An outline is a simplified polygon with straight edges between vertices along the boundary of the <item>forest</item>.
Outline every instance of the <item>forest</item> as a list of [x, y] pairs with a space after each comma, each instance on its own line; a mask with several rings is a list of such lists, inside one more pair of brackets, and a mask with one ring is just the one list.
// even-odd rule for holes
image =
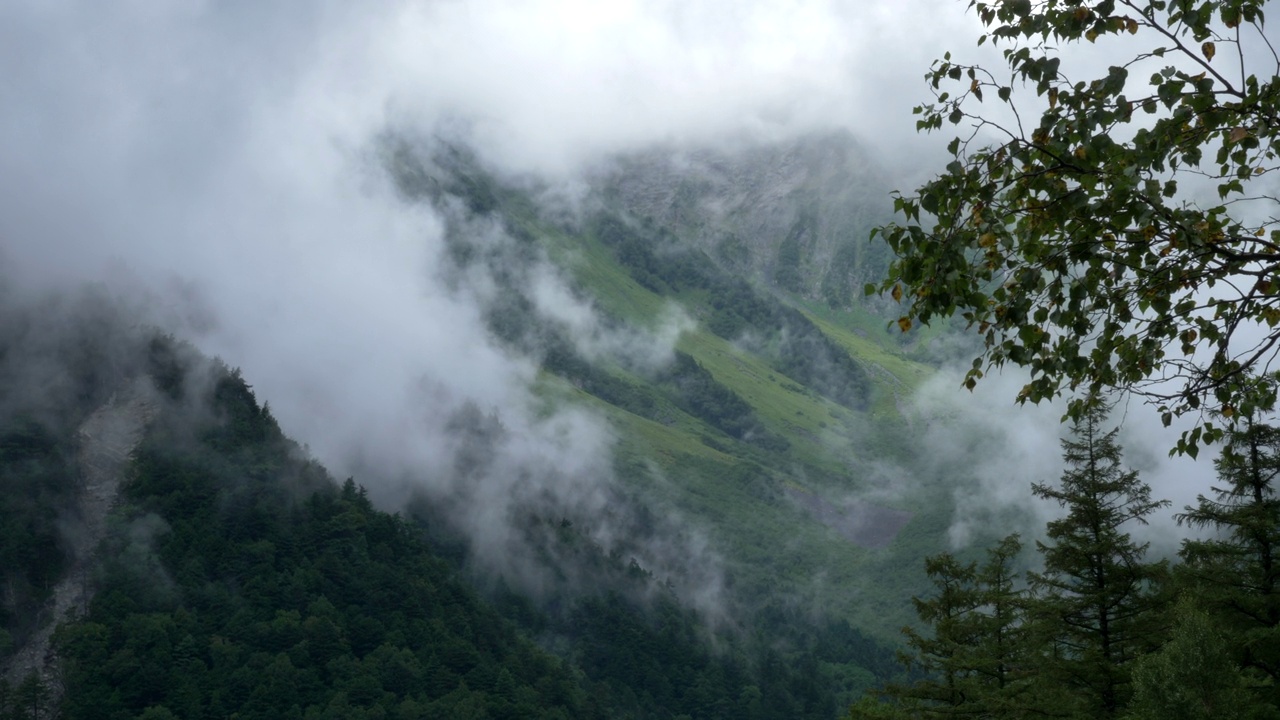
[[[551, 603], [502, 585], [480, 593], [464, 568], [465, 550], [427, 508], [401, 516], [378, 511], [354, 479], [338, 483], [286, 436], [237, 371], [207, 360], [171, 337], [154, 335], [139, 345], [145, 371], [163, 395], [154, 428], [137, 448], [95, 572], [96, 593], [86, 615], [56, 628], [59, 674], [0, 681], [0, 716], [6, 720], [56, 716], [75, 718], [168, 718], [673, 717], [830, 718], [841, 708], [831, 664], [855, 662], [886, 680], [897, 667], [884, 647], [837, 620], [816, 628], [778, 608], [754, 621], [752, 635], [723, 631], [713, 642], [700, 618], [631, 558], [607, 554], [564, 520], [530, 517], [530, 537], [543, 530], [594, 574], [588, 591], [560, 596]], [[18, 600], [3, 617], [5, 652], [28, 639], [53, 575], [73, 560], [53, 521], [75, 476], [71, 441], [18, 414], [3, 429], [6, 486], [28, 491], [8, 494], [4, 516], [6, 585]], [[91, 394], [68, 393], [62, 412], [74, 419]]]
[[867, 696], [849, 711], [853, 718], [1017, 717], [1124, 718], [1269, 718], [1280, 714], [1275, 675], [1280, 669], [1280, 572], [1274, 561], [1280, 534], [1280, 507], [1273, 484], [1280, 473], [1280, 430], [1253, 419], [1231, 433], [1215, 464], [1219, 484], [1175, 516], [1178, 523], [1203, 532], [1184, 540], [1176, 559], [1154, 558], [1134, 535], [1167, 501], [1153, 498], [1152, 489], [1124, 465], [1117, 428], [1108, 426], [1108, 406], [1097, 398], [1061, 445], [1066, 468], [1058, 482], [1032, 484], [1034, 494], [1059, 506], [1063, 516], [1048, 523], [1042, 540], [1034, 541], [1035, 570], [1024, 570], [1023, 539], [1011, 534], [988, 548], [980, 559], [965, 561], [948, 552], [925, 560], [934, 591], [914, 601], [921, 627], [904, 629], [906, 646], [899, 657], [918, 679], [889, 683], [879, 696]]

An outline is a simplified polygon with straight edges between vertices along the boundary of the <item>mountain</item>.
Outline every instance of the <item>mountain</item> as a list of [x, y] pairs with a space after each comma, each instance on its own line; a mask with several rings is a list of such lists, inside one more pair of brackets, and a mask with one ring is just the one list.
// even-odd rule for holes
[[811, 134], [789, 142], [747, 144], [727, 149], [655, 149], [620, 157], [598, 169], [593, 179], [603, 203], [647, 220], [704, 252], [726, 271], [845, 309], [860, 300], [862, 284], [880, 279], [890, 257], [885, 246], [868, 242], [870, 228], [887, 220], [885, 200], [890, 189], [888, 179], [851, 135], [843, 131]]
[[[834, 282], [831, 264], [805, 260], [802, 286], [811, 292], [791, 292], [715, 258], [716, 239], [737, 233], [753, 243], [750, 255], [763, 269], [780, 241], [762, 218], [786, 224], [809, 213], [811, 247], [823, 243], [833, 258], [852, 237], [868, 247], [864, 223], [871, 211], [846, 211], [839, 199], [856, 196], [873, 181], [855, 171], [863, 156], [848, 136], [822, 134], [772, 148], [625, 157], [597, 172], [594, 183], [568, 203], [556, 202], [557, 188], [526, 178], [502, 178], [463, 146], [428, 138], [388, 137], [383, 154], [406, 201], [428, 204], [447, 218], [452, 277], [461, 284], [485, 277], [484, 315], [493, 334], [513, 351], [536, 358], [544, 372], [540, 390], [549, 403], [582, 404], [607, 417], [618, 438], [614, 470], [644, 506], [694, 522], [720, 553], [728, 601], [756, 609], [772, 603], [821, 608], [889, 641], [910, 617], [905, 600], [925, 582], [917, 560], [944, 543], [951, 489], [920, 462], [903, 408], [915, 387], [932, 374], [932, 367], [912, 359], [928, 338], [890, 331], [879, 307], [832, 307], [811, 291]], [[571, 288], [571, 300], [601, 319], [585, 329], [539, 295], [539, 278], [553, 272]], [[840, 281], [852, 285], [874, 270], [885, 250], [870, 247]], [[677, 168], [690, 166], [689, 157], [701, 158], [689, 172], [688, 192], [673, 191]], [[659, 346], [674, 337], [670, 357], [654, 359], [635, 349]], [[688, 197], [687, 207], [718, 210], [680, 215], [673, 201]], [[789, 182], [788, 188], [765, 194], [769, 177]]]
[[898, 672], [891, 647], [910, 614], [908, 598], [928, 585], [918, 559], [943, 545], [951, 511], [948, 481], [920, 459], [906, 400], [933, 371], [922, 359], [927, 336], [889, 332], [882, 308], [862, 303], [854, 290], [884, 266], [885, 250], [865, 241], [879, 177], [850, 137], [826, 134], [768, 146], [692, 151], [657, 150], [616, 159], [593, 172], [583, 190], [497, 173], [461, 143], [387, 134], [379, 155], [405, 203], [430, 207], [446, 234], [442, 284], [474, 302], [495, 344], [538, 367], [534, 393], [546, 414], [573, 409], [609, 429], [611, 465], [580, 487], [602, 498], [591, 506], [536, 492], [502, 516], [501, 558], [475, 536], [489, 478], [506, 472], [530, 488], [558, 469], [497, 463], [513, 436], [501, 409], [466, 403], [452, 410], [436, 447], [454, 481], [417, 487], [408, 501], [380, 508], [376, 489], [399, 479], [369, 474], [340, 482], [289, 437], [240, 372], [140, 323], [123, 307], [89, 290], [37, 304], [7, 303], [0, 315], [0, 605], [0, 716], [100, 718], [227, 717], [834, 717], [858, 695]]
[[[40, 394], [5, 393], [0, 435], [4, 486], [5, 592], [0, 717], [136, 718], [610, 717], [729, 716], [746, 707], [752, 717], [830, 717], [841, 705], [830, 671], [818, 671], [819, 661], [890, 672], [885, 649], [841, 623], [832, 623], [823, 635], [802, 636], [782, 617], [765, 640], [726, 630], [713, 645], [697, 615], [634, 563], [591, 544], [566, 521], [527, 520], [528, 539], [571, 559], [592, 587], [542, 604], [515, 590], [490, 587], [478, 592], [449, 549], [456, 535], [425, 520], [431, 509], [419, 507], [412, 518], [378, 511], [353, 479], [338, 483], [285, 434], [239, 373], [167, 336], [98, 315], [96, 333], [83, 324], [88, 298], [69, 313], [53, 307], [9, 314], [0, 336], [0, 373], [18, 389], [49, 379]], [[805, 662], [793, 666], [784, 648], [804, 644]], [[39, 325], [68, 327], [49, 343]]]

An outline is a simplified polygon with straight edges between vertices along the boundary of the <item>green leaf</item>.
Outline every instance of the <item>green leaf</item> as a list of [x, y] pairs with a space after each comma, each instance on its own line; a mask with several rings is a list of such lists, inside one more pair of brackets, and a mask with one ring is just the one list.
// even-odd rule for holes
[[[927, 291], [911, 299], [911, 317], [960, 317], [984, 330], [984, 363], [1022, 365], [1036, 380], [1019, 399], [1050, 397], [1061, 388], [1116, 389], [1159, 401], [1165, 423], [1204, 406], [1204, 395], [1213, 391], [1211, 406], [1244, 409], [1244, 383], [1218, 383], [1215, 378], [1242, 378], [1264, 370], [1271, 357], [1234, 355], [1237, 327], [1261, 334], [1267, 346], [1280, 346], [1280, 309], [1271, 309], [1276, 290], [1254, 290], [1241, 273], [1280, 278], [1280, 217], [1249, 212], [1240, 198], [1273, 196], [1268, 183], [1280, 148], [1280, 80], [1262, 56], [1231, 57], [1243, 65], [1216, 76], [1205, 65], [1219, 66], [1220, 17], [1242, 25], [1258, 8], [1252, 1], [1143, 2], [1136, 20], [1114, 0], [980, 1], [972, 5], [1001, 47], [1012, 83], [1000, 85], [996, 69], [943, 61], [934, 65], [929, 81], [961, 80], [969, 90], [930, 107], [919, 129], [930, 132], [946, 122], [972, 124], [973, 135], [949, 139], [943, 173], [917, 190], [916, 215], [907, 210], [909, 229], [893, 235], [897, 279]], [[995, 87], [1000, 101], [1011, 102], [1013, 84], [1034, 83], [1037, 97], [1046, 97], [1037, 117], [1021, 106], [1018, 122], [977, 105], [982, 84]], [[1100, 44], [1124, 32], [1105, 69], [1058, 49], [1095, 33]], [[1168, 53], [1180, 59], [1160, 62], [1139, 93], [1128, 84], [1129, 69]], [[1221, 203], [1210, 207], [1200, 193], [1186, 193], [1185, 176], [1202, 185], [1204, 175], [1214, 176]], [[1190, 456], [1212, 434], [1186, 434], [1176, 451]], [[1228, 351], [1184, 358], [1183, 353], [1222, 347]], [[1082, 351], [1078, 337], [1091, 337], [1092, 349]], [[1136, 108], [1147, 115], [1129, 128]]]

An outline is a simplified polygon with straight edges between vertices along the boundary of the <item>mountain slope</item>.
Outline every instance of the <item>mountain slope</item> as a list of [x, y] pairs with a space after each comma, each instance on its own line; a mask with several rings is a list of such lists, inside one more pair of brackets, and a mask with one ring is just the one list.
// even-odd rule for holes
[[[147, 379], [138, 379], [88, 415], [76, 432], [79, 485], [73, 513], [80, 519], [80, 525], [69, 550], [71, 565], [52, 587], [44, 606], [37, 611], [37, 616], [52, 619], [80, 616], [87, 610], [96, 590], [91, 580], [94, 568], [93, 553], [106, 536], [108, 513], [118, 500], [123, 474], [154, 413], [154, 394]], [[57, 654], [51, 644], [54, 626], [50, 623], [36, 629], [7, 662], [9, 683], [16, 686], [34, 673], [51, 689], [50, 704], [60, 703], [62, 686], [52, 681], [61, 673]]]
[[[406, 201], [428, 203], [444, 221], [446, 285], [475, 302], [495, 342], [538, 365], [535, 414], [583, 408], [613, 434], [611, 475], [590, 485], [606, 499], [595, 518], [552, 502], [513, 507], [498, 519], [524, 569], [484, 563], [463, 516], [489, 510], [424, 490], [395, 517], [379, 511], [356, 483], [337, 484], [289, 440], [238, 373], [205, 361], [173, 339], [153, 338], [128, 318], [93, 319], [109, 305], [88, 301], [65, 318], [45, 309], [0, 315], [0, 388], [0, 476], [6, 484], [0, 529], [15, 545], [3, 548], [2, 662], [60, 621], [37, 611], [76, 556], [66, 530], [86, 524], [75, 512], [76, 429], [122, 385], [148, 377], [160, 394], [159, 415], [128, 465], [131, 476], [91, 573], [98, 591], [85, 618], [55, 632], [71, 717], [384, 717], [479, 713], [499, 717], [827, 717], [897, 671], [885, 644], [910, 617], [907, 598], [927, 586], [917, 559], [940, 548], [950, 517], [950, 491], [917, 458], [905, 399], [932, 371], [909, 357], [872, 307], [825, 302], [819, 291], [833, 270], [799, 264], [806, 285], [792, 292], [712, 257], [701, 243], [733, 220], [708, 213], [696, 231], [611, 199], [607, 183], [588, 192], [577, 212], [565, 212], [536, 181], [502, 179], [460, 146], [389, 138], [385, 158]], [[482, 481], [486, 461], [505, 433], [500, 409], [468, 405], [452, 410], [446, 426], [456, 487]], [[31, 681], [4, 703], [15, 710], [50, 700]], [[785, 216], [806, 195], [781, 193], [769, 201]], [[50, 344], [35, 329], [73, 327]], [[28, 398], [12, 393], [22, 387], [46, 388]], [[819, 213], [820, 227], [841, 225]]]
[[486, 712], [496, 717], [594, 717], [572, 673], [522, 638], [436, 560], [404, 521], [374, 510], [363, 491], [349, 480], [339, 489], [319, 467], [301, 457], [237, 375], [215, 369], [210, 420], [194, 420], [170, 404], [139, 451], [117, 532], [108, 545], [102, 592], [86, 621], [63, 629], [60, 639], [67, 664], [68, 712], [73, 717], [113, 717], [163, 706], [179, 717], [324, 717], [449, 716], [464, 712]]
[[[902, 403], [931, 370], [910, 360], [873, 309], [854, 305], [839, 310], [813, 296], [835, 269], [818, 262], [798, 294], [773, 291], [708, 254], [708, 238], [751, 226], [762, 244], [756, 256], [765, 257], [772, 227], [746, 210], [789, 217], [807, 203], [822, 208], [866, 186], [846, 183], [815, 201], [813, 190], [833, 173], [805, 170], [808, 160], [782, 163], [793, 187], [756, 202], [770, 180], [759, 176], [775, 158], [835, 157], [847, 166], [851, 157], [820, 150], [839, 138], [800, 142], [800, 149], [759, 151], [732, 168], [724, 158], [682, 177], [700, 188], [686, 214], [671, 211], [672, 194], [619, 189], [617, 175], [605, 177], [570, 214], [538, 199], [548, 192], [532, 181], [503, 181], [458, 145], [397, 139], [388, 145], [388, 165], [407, 200], [430, 203], [449, 219], [451, 254], [457, 278], [489, 277], [497, 295], [485, 301], [491, 332], [515, 351], [540, 359], [548, 402], [585, 403], [607, 416], [616, 431], [618, 475], [658, 512], [671, 513], [703, 529], [724, 561], [727, 601], [753, 607], [784, 601], [822, 608], [890, 640], [909, 617], [906, 598], [926, 584], [915, 560], [942, 545], [951, 497], [926, 476], [898, 485], [894, 476], [913, 472], [914, 457]], [[538, 296], [538, 277], [546, 273], [561, 273], [575, 293], [565, 302], [590, 309], [600, 323], [585, 330]], [[654, 161], [661, 167], [633, 183], [669, 188], [680, 183], [674, 163]], [[862, 254], [857, 271], [845, 267], [843, 283], [875, 271], [875, 248]], [[668, 337], [678, 337], [668, 358], [647, 358], [634, 348], [658, 346]], [[850, 222], [815, 210], [818, 226], [850, 230]], [[723, 213], [728, 201], [744, 213]]]
[[[9, 547], [0, 570], [6, 602], [0, 660], [13, 681], [0, 681], [0, 716], [89, 718], [316, 717], [460, 716], [469, 712], [498, 717], [604, 717], [567, 665], [530, 642], [484, 603], [420, 538], [421, 532], [398, 517], [379, 512], [351, 480], [340, 487], [285, 436], [239, 375], [164, 337], [151, 337], [112, 316], [106, 326], [42, 308], [26, 314], [21, 324], [60, 337], [52, 346], [68, 352], [50, 357], [9, 323], [0, 337], [0, 373], [17, 378], [37, 371], [55, 383], [44, 395], [3, 397], [5, 510], [0, 519], [6, 534], [35, 518], [59, 516], [45, 562], [68, 570], [61, 582], [44, 584], [52, 611], [40, 611], [19, 593], [30, 584], [23, 542]], [[82, 467], [62, 466], [69, 479], [81, 478], [60, 495], [38, 448], [64, 448]], [[119, 359], [78, 378], [76, 358]], [[13, 491], [30, 490], [26, 506], [14, 506]], [[54, 674], [35, 672], [47, 659]]]
[[[0, 682], [0, 716], [114, 718], [609, 717], [665, 718], [684, 713], [697, 717], [828, 718], [859, 692], [894, 672], [886, 650], [840, 621], [828, 623], [821, 634], [781, 610], [747, 628], [722, 628], [713, 638], [700, 617], [658, 579], [615, 550], [607, 553], [565, 520], [526, 518], [526, 540], [575, 568], [584, 586], [550, 601], [481, 581], [482, 594], [469, 585], [479, 579], [448, 558], [461, 540], [419, 506], [412, 520], [378, 511], [352, 480], [339, 485], [286, 436], [240, 375], [171, 339], [117, 324], [101, 337], [121, 363], [65, 396], [46, 396], [26, 435], [9, 434], [6, 447], [32, 448], [32, 433], [90, 457], [104, 440], [128, 475], [99, 544], [81, 556], [68, 544], [55, 545], [61, 565], [78, 567], [73, 579], [89, 591], [73, 617], [53, 617], [12, 605], [4, 627], [14, 643], [0, 650], [0, 660], [21, 675], [21, 659], [51, 633], [58, 672], [51, 678], [30, 673], [15, 683]], [[30, 354], [30, 344], [1, 335], [0, 372], [47, 360]], [[58, 515], [73, 498], [46, 495], [35, 509]], [[93, 343], [71, 331], [64, 347], [89, 350]], [[0, 566], [10, 590], [20, 564]], [[112, 417], [119, 432], [100, 434]], [[137, 434], [148, 417], [154, 418], [140, 442]], [[116, 395], [111, 388], [153, 388]], [[6, 527], [24, 515], [0, 515]], [[63, 425], [49, 425], [48, 417], [68, 417]]]

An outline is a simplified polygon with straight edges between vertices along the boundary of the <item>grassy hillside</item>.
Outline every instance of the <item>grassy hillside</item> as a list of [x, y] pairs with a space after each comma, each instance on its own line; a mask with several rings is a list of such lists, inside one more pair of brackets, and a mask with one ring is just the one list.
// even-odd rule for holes
[[[0, 317], [0, 375], [11, 389], [46, 383], [61, 395], [0, 396], [0, 482], [10, 491], [0, 510], [6, 552], [0, 552], [0, 658], [11, 684], [0, 681], [0, 716], [48, 713], [35, 707], [61, 700], [67, 717], [509, 717], [676, 717], [831, 718], [860, 693], [899, 672], [886, 646], [911, 617], [909, 597], [927, 587], [919, 559], [941, 547], [952, 509], [945, 484], [922, 471], [906, 400], [931, 371], [910, 357], [921, 338], [893, 336], [872, 310], [766, 290], [663, 226], [596, 198], [572, 217], [542, 207], [534, 188], [500, 181], [455, 147], [423, 155], [408, 147], [393, 151], [391, 166], [407, 199], [431, 203], [446, 219], [446, 273], [461, 292], [471, 277], [487, 276], [481, 314], [496, 341], [541, 365], [536, 394], [550, 411], [569, 405], [587, 408], [612, 428], [615, 483], [606, 483], [619, 537], [604, 542], [552, 506], [516, 509], [507, 521], [529, 564], [546, 564], [546, 586], [535, 591], [478, 568], [447, 504], [418, 499], [393, 516], [376, 509], [356, 482], [337, 483], [285, 434], [239, 374], [125, 318], [95, 319], [93, 302], [76, 311], [76, 323], [49, 322], [41, 309]], [[153, 387], [151, 431], [118, 453], [120, 496], [97, 534], [69, 543], [79, 491], [67, 479], [92, 457], [81, 436], [126, 381]], [[81, 588], [80, 620], [56, 626], [68, 613], [50, 611], [68, 579]], [[58, 658], [33, 675], [17, 659], [51, 634]], [[29, 328], [67, 326], [65, 342], [32, 356]], [[670, 540], [669, 547], [701, 555], [686, 566], [637, 551]], [[539, 277], [559, 274], [573, 298], [538, 296]], [[546, 303], [591, 308], [591, 327], [576, 325]]]
[[[543, 393], [549, 402], [584, 403], [609, 418], [618, 438], [616, 467], [623, 481], [656, 510], [674, 513], [706, 535], [723, 562], [734, 601], [755, 607], [777, 602], [822, 609], [891, 641], [911, 617], [909, 597], [926, 586], [919, 559], [941, 547], [950, 511], [949, 492], [938, 491], [933, 478], [917, 476], [909, 424], [902, 414], [911, 393], [932, 371], [909, 358], [903, 338], [885, 331], [886, 320], [857, 304], [837, 310], [818, 300], [779, 295], [725, 269], [693, 243], [599, 198], [569, 222], [542, 212], [527, 192], [487, 175], [474, 161], [455, 154], [429, 156], [404, 149], [396, 160], [401, 186], [409, 197], [432, 201], [443, 187], [463, 194], [466, 211], [454, 226], [483, 221], [501, 226], [512, 241], [505, 246], [470, 247], [465, 230], [454, 234], [453, 260], [461, 268], [485, 268], [502, 283], [501, 297], [488, 315], [495, 334], [514, 348], [543, 359]], [[680, 313], [693, 320], [679, 336], [669, 366], [656, 369], [583, 349], [571, 330], [540, 314], [523, 286], [522, 269], [547, 260], [569, 277], [577, 297], [620, 333], [653, 333]]]
[[[805, 315], [867, 371], [871, 390], [867, 407], [850, 410], [777, 370], [764, 358], [700, 326], [684, 333], [676, 345], [750, 406], [764, 426], [790, 444], [785, 452], [769, 452], [729, 437], [697, 418], [681, 412], [661, 423], [592, 398], [614, 423], [620, 439], [620, 463], [628, 480], [649, 490], [654, 498], [707, 525], [720, 544], [738, 587], [751, 597], [792, 593], [819, 607], [836, 610], [860, 626], [892, 639], [900, 625], [911, 620], [906, 599], [924, 585], [918, 559], [939, 549], [951, 509], [936, 496], [906, 495], [883, 500], [859, 500], [847, 509], [842, 501], [872, 491], [867, 476], [878, 463], [909, 463], [909, 432], [901, 413], [904, 400], [932, 370], [908, 359], [890, 342], [878, 341], [838, 314], [805, 308]], [[658, 308], [673, 299], [642, 287], [590, 236], [547, 234], [555, 244], [574, 243], [579, 250], [568, 266], [606, 312], [635, 313], [638, 308]], [[797, 501], [806, 495], [822, 499], [847, 515], [860, 505], [910, 512], [910, 519], [886, 544], [871, 547], [849, 540]], [[676, 295], [675, 299], [698, 313], [700, 298]], [[642, 388], [646, 380], [616, 368], [611, 371]]]

